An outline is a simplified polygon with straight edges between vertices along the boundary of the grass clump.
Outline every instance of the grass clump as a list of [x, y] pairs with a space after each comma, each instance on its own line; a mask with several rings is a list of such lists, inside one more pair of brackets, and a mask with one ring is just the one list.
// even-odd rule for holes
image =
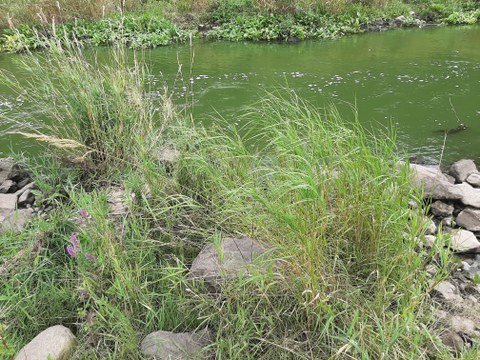
[[[112, 49], [110, 59], [112, 63], [107, 65], [99, 63], [94, 57], [89, 59], [80, 49], [67, 42], [67, 44], [52, 41], [48, 43], [51, 50], [43, 55], [29, 56], [20, 60], [19, 64], [29, 80], [27, 85], [21, 84], [14, 78], [4, 73], [5, 82], [30, 104], [29, 113], [32, 118], [24, 122], [32, 125], [27, 130], [23, 130], [22, 135], [39, 140], [65, 150], [72, 161], [79, 161], [89, 166], [106, 168], [135, 163], [142, 155], [153, 151], [160, 143], [163, 131], [171, 120], [173, 110], [169, 99], [159, 92], [151, 93], [151, 98], [144, 97], [150, 75], [144, 66], [134, 60], [134, 65], [130, 66], [128, 55], [121, 46]], [[154, 117], [157, 112], [160, 116]]]
[[[168, 97], [159, 97], [160, 105], [151, 104], [148, 70], [113, 49], [111, 65], [97, 63], [94, 56], [87, 57], [77, 48], [66, 48], [61, 43], [43, 58], [25, 59], [23, 64], [33, 84], [43, 84], [27, 96], [36, 110], [44, 110], [49, 120], [40, 133], [30, 135], [48, 143], [49, 151], [60, 155], [50, 160], [56, 171], [37, 165], [39, 188], [45, 202], [55, 206], [46, 219], [37, 219], [19, 236], [8, 232], [0, 235], [1, 262], [8, 268], [1, 278], [0, 330], [14, 353], [47, 326], [61, 323], [71, 328], [79, 339], [74, 359], [141, 359], [137, 346], [145, 335], [156, 330], [191, 331], [207, 327], [214, 333], [214, 341], [207, 351], [217, 359], [329, 359], [333, 358], [392, 359], [449, 358], [432, 331], [430, 292], [424, 269], [430, 255], [417, 248], [417, 238], [423, 229], [421, 209], [410, 211], [407, 201], [420, 195], [410, 188], [408, 167], [398, 168], [394, 133], [373, 134], [360, 127], [357, 121], [346, 123], [334, 109], [319, 111], [286, 90], [267, 96], [250, 115], [250, 136], [220, 122], [211, 130], [192, 124], [173, 110]], [[204, 244], [229, 236], [249, 236], [275, 248], [264, 268], [223, 286], [221, 296], [212, 296], [188, 280], [189, 266]], [[167, 165], [156, 158], [155, 147], [170, 143], [182, 154], [178, 162]], [[120, 190], [124, 211], [121, 216], [111, 215], [111, 192]], [[448, 271], [449, 257], [443, 253], [443, 270], [438, 272], [438, 281]], [[18, 90], [32, 88], [9, 79]], [[54, 188], [57, 196], [48, 193]]]

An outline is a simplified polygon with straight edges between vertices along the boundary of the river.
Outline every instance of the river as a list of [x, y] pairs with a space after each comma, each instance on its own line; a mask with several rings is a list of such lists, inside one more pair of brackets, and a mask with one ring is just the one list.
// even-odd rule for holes
[[[440, 27], [421, 29], [396, 30], [358, 35], [327, 41], [306, 41], [296, 44], [274, 43], [239, 43], [195, 41], [192, 47], [186, 44], [152, 49], [143, 52], [159, 87], [166, 82], [178, 105], [192, 104], [195, 119], [209, 125], [218, 115], [241, 126], [241, 116], [267, 92], [287, 86], [318, 107], [335, 104], [346, 118], [352, 117], [352, 106], [356, 106], [360, 120], [366, 127], [380, 128], [392, 124], [397, 128], [399, 149], [429, 162], [439, 162], [444, 142], [443, 129], [457, 128], [462, 122], [468, 129], [447, 136], [443, 161], [447, 163], [463, 158], [480, 159], [480, 26], [463, 27]], [[20, 121], [26, 104], [0, 83], [0, 115]], [[0, 138], [0, 156], [19, 151], [36, 152], [34, 144], [17, 136], [5, 135]], [[21, 79], [23, 73], [15, 64], [16, 54], [0, 54], [0, 68], [12, 72]], [[97, 49], [98, 58], [106, 58], [106, 49]], [[182, 70], [179, 75], [179, 63]]]

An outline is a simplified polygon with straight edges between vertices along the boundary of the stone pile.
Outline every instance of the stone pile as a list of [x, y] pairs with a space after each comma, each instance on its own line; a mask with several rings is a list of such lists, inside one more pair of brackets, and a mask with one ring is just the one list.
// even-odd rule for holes
[[[454, 163], [446, 172], [442, 172], [439, 167], [434, 167], [415, 164], [410, 165], [413, 171], [412, 184], [422, 189], [430, 223], [427, 230], [427, 234], [423, 240], [423, 245], [427, 247], [433, 247], [438, 237], [446, 235], [448, 240], [447, 244], [454, 252], [455, 256], [459, 258], [461, 264], [457, 272], [447, 280], [432, 285], [432, 293], [439, 302], [441, 309], [437, 313], [438, 328], [442, 330], [441, 338], [444, 343], [456, 350], [480, 341], [480, 287], [477, 283], [480, 275], [480, 173], [472, 160], [461, 160]], [[433, 264], [427, 268], [427, 273], [433, 277], [437, 270]]]
[[35, 200], [35, 197], [32, 191], [34, 187], [34, 183], [29, 174], [16, 163], [14, 159], [10, 158], [0, 158], [0, 233], [11, 230], [18, 231], [24, 227], [29, 217], [35, 212], [31, 207]]
[[433, 231], [429, 230], [430, 235], [435, 236], [437, 228], [441, 226], [443, 232], [451, 233], [451, 247], [455, 252], [475, 254], [480, 253], [480, 201], [480, 173], [472, 160], [460, 160], [453, 164], [445, 174], [437, 167], [432, 167], [414, 164], [409, 165], [413, 171], [412, 184], [422, 189], [425, 201], [429, 206], [429, 210], [433, 223]]

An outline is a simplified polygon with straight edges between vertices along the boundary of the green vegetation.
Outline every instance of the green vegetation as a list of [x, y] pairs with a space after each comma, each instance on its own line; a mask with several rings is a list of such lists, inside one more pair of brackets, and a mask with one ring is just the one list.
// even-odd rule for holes
[[[7, 345], [2, 355], [12, 354], [48, 325], [61, 323], [73, 329], [80, 341], [74, 359], [138, 359], [138, 342], [149, 332], [159, 330], [192, 330], [208, 326], [216, 336], [209, 350], [217, 359], [409, 359], [452, 358], [435, 334], [425, 266], [434, 260], [440, 268], [433, 283], [448, 275], [452, 259], [439, 241], [429, 253], [416, 247], [423, 230], [421, 209], [409, 210], [408, 201], [421, 196], [410, 188], [408, 170], [396, 168], [395, 134], [370, 134], [356, 123], [345, 123], [334, 108], [319, 112], [287, 90], [266, 96], [249, 116], [257, 135], [246, 136], [221, 121], [210, 130], [191, 124], [189, 114], [176, 112], [167, 95], [146, 99], [149, 88], [148, 70], [137, 57], [132, 67], [120, 48], [112, 48], [113, 65], [109, 66], [86, 60], [79, 49], [50, 43], [51, 51], [42, 57], [27, 55], [21, 65], [30, 76], [27, 86], [3, 75], [4, 80], [34, 101], [29, 120], [33, 131], [23, 133], [46, 143], [46, 156], [29, 166], [35, 171], [41, 203], [55, 206], [45, 219], [35, 219], [21, 235], [7, 233], [0, 236], [0, 250], [4, 269], [0, 278], [0, 334]], [[204, 245], [229, 235], [246, 235], [276, 247], [267, 270], [236, 280], [224, 288], [221, 297], [210, 296], [187, 279], [189, 264]], [[109, 190], [123, 187], [128, 214], [117, 218], [109, 214]], [[157, 158], [155, 149], [174, 146], [182, 155], [177, 163], [167, 165]], [[78, 239], [84, 256], [71, 257], [66, 248]], [[464, 358], [479, 358], [475, 347]], [[38, 122], [40, 112], [50, 121], [48, 125]]]
[[[410, 2], [392, 0], [360, 2], [339, 0], [333, 1], [298, 0], [290, 1], [238, 0], [193, 2], [189, 1], [147, 1], [142, 3], [105, 0], [99, 3], [93, 2], [81, 8], [75, 2], [64, 0], [58, 6], [45, 0], [31, 5], [27, 2], [7, 2], [4, 6], [3, 17], [0, 17], [0, 28], [5, 28], [0, 35], [0, 50], [13, 52], [28, 49], [44, 48], [48, 43], [48, 39], [65, 33], [70, 40], [95, 45], [109, 45], [120, 42], [134, 48], [160, 46], [186, 40], [189, 33], [198, 36], [204, 35], [210, 39], [239, 40], [294, 40], [310, 38], [325, 39], [367, 31], [372, 28], [390, 26], [394, 24], [391, 20], [399, 16], [404, 16], [404, 20], [395, 26], [420, 26], [422, 21], [449, 24], [476, 24], [480, 19], [479, 1], [465, 0], [429, 0]], [[385, 19], [390, 19], [390, 25], [385, 25]]]

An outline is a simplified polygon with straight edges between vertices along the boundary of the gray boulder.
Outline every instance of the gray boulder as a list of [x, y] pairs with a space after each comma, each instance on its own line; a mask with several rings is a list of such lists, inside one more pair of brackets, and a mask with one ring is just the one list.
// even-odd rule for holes
[[73, 352], [76, 343], [76, 339], [72, 332], [67, 328], [61, 325], [57, 325], [46, 329], [39, 334], [30, 342], [21, 349], [15, 358], [15, 360], [61, 360], [68, 359]]
[[430, 209], [433, 215], [443, 218], [452, 216], [454, 210], [454, 206], [443, 202], [438, 200], [438, 201], [433, 202], [430, 207]]
[[474, 188], [470, 185], [466, 183], [462, 183], [462, 184], [455, 185], [455, 188], [460, 190], [461, 194], [462, 194], [461, 198], [461, 202], [465, 205], [480, 208], [480, 189], [476, 189]]
[[432, 291], [434, 295], [438, 296], [441, 299], [448, 302], [452, 302], [456, 303], [464, 301], [463, 300], [463, 299], [459, 293], [458, 289], [451, 283], [447, 281], [442, 281], [434, 287]]
[[411, 181], [413, 186], [423, 190], [425, 198], [432, 198], [438, 200], [461, 200], [465, 193], [455, 185], [450, 183], [447, 177], [443, 175], [438, 167], [429, 167], [415, 164], [411, 164], [410, 167], [412, 171], [412, 176]]
[[467, 207], [459, 213], [456, 219], [456, 223], [467, 230], [472, 231], [480, 231], [480, 209], [476, 209]]
[[471, 160], [467, 160], [463, 159], [465, 160], [460, 160], [451, 165], [449, 172], [450, 176], [451, 175], [455, 178], [457, 182], [464, 182], [467, 178], [470, 175], [478, 172], [475, 163]]
[[264, 253], [266, 249], [259, 243], [256, 240], [246, 237], [240, 238], [224, 238], [218, 247], [213, 244], [209, 244], [202, 250], [194, 261], [190, 270], [192, 278], [196, 281], [203, 281], [211, 289], [216, 291], [220, 289], [221, 284], [227, 280], [233, 279], [243, 274], [248, 273], [248, 269], [260, 255]]
[[473, 187], [478, 188], [480, 187], [480, 174], [476, 173], [473, 173], [466, 178], [466, 182], [473, 186]]
[[205, 359], [205, 355], [202, 355], [204, 348], [211, 343], [211, 336], [207, 329], [196, 333], [176, 333], [165, 331], [159, 331], [151, 333], [145, 337], [141, 343], [140, 348], [142, 355], [149, 358], [153, 358], [157, 360], [176, 360], [199, 359]]
[[454, 251], [458, 253], [480, 253], [480, 243], [477, 239], [473, 233], [467, 230], [459, 230], [459, 231], [451, 235], [451, 246]]

